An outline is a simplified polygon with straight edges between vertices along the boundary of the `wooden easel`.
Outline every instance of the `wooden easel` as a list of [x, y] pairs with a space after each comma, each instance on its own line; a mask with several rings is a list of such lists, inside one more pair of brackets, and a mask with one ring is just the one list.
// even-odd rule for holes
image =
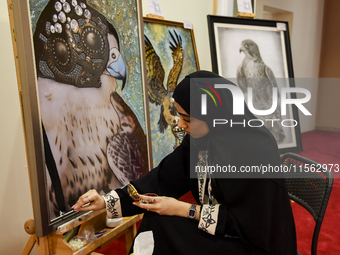
[[[24, 226], [27, 233], [31, 235], [21, 255], [29, 255], [36, 242], [38, 255], [48, 255], [52, 254], [65, 255], [84, 255], [88, 254], [95, 255], [101, 255], [100, 253], [94, 252], [97, 248], [104, 247], [125, 233], [127, 255], [137, 231], [136, 224], [138, 221], [142, 219], [143, 215], [137, 215], [123, 219], [123, 223], [113, 228], [108, 228], [105, 226], [106, 218], [106, 213], [104, 209], [97, 212], [93, 212], [88, 215], [82, 216], [71, 222], [64, 224], [56, 231], [44, 237], [38, 237], [35, 235], [34, 220], [27, 220]], [[83, 224], [82, 229], [91, 228], [95, 230], [95, 232], [104, 231], [108, 231], [96, 240], [88, 244], [76, 252], [65, 240], [63, 234], [82, 224]]]

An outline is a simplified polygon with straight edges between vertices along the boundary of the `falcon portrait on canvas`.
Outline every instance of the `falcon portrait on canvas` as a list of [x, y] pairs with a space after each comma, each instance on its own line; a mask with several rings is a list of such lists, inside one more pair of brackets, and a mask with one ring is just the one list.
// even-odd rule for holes
[[[237, 77], [238, 85], [241, 89], [246, 97], [248, 87], [252, 88], [253, 98], [253, 105], [256, 110], [266, 110], [271, 109], [273, 97], [273, 89], [278, 87], [274, 74], [271, 68], [265, 64], [261, 57], [260, 51], [258, 45], [253, 40], [247, 39], [242, 42], [239, 51], [245, 55], [241, 65], [237, 68]], [[282, 120], [280, 106], [277, 104], [276, 110], [271, 114], [263, 116], [256, 115], [257, 118], [263, 120], [264, 124], [274, 136], [278, 143], [285, 141], [285, 132], [280, 124]], [[275, 119], [280, 121], [264, 121], [267, 119]]]
[[70, 0], [57, 1], [51, 0], [40, 15], [34, 35], [34, 40], [40, 109], [42, 125], [48, 141], [46, 149], [51, 151], [52, 157], [45, 161], [53, 162], [46, 165], [46, 172], [50, 203], [49, 207], [51, 216], [57, 216], [70, 209], [80, 196], [90, 189], [95, 189], [101, 194], [105, 194], [111, 190], [127, 184], [132, 180], [139, 178], [148, 168], [146, 144], [146, 137], [134, 113], [115, 90], [120, 83], [123, 90], [127, 79], [127, 71], [124, 59], [120, 51], [119, 37], [114, 27], [97, 11], [84, 1]]

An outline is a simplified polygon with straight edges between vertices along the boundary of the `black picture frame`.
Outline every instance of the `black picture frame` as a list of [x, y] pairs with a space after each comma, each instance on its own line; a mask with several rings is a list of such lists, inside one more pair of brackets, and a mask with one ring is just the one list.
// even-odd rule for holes
[[[246, 40], [250, 40], [257, 45], [259, 51], [262, 57], [263, 62], [271, 67], [278, 87], [278, 92], [283, 86], [290, 87], [295, 87], [290, 40], [288, 22], [282, 21], [266, 20], [243, 18], [228, 17], [213, 15], [207, 15], [209, 36], [213, 72], [233, 81], [237, 84], [241, 82], [240, 78], [253, 79], [256, 77], [245, 77], [241, 75], [243, 73], [237, 68], [242, 68], [244, 56], [241, 52], [241, 45], [245, 44]], [[274, 135], [277, 141], [280, 153], [293, 152], [298, 152], [302, 151], [301, 133], [297, 107], [294, 105], [287, 105], [287, 115], [281, 119], [286, 123], [290, 120], [295, 120], [294, 123], [288, 124], [289, 127], [283, 127], [283, 135], [279, 138]], [[296, 93], [287, 93], [291, 99], [296, 99]], [[273, 134], [275, 132], [270, 130]]]

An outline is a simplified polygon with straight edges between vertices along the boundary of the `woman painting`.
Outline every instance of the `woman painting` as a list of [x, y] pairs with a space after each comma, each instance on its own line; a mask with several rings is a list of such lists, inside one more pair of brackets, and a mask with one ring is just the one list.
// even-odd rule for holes
[[[245, 254], [264, 255], [268, 254], [283, 255], [296, 254], [296, 244], [295, 227], [284, 179], [279, 173], [275, 178], [254, 174], [234, 175], [228, 172], [218, 175], [210, 171], [197, 171], [197, 169], [205, 169], [209, 166], [230, 166], [238, 171], [245, 166], [258, 166], [263, 165], [280, 166], [280, 159], [275, 139], [264, 126], [252, 127], [235, 123], [245, 123], [255, 118], [244, 104], [244, 115], [233, 116], [233, 99], [231, 90], [221, 88], [218, 92], [221, 104], [217, 106], [212, 98], [207, 97], [206, 114], [201, 113], [201, 98], [208, 88], [213, 88], [215, 84], [225, 84], [234, 85], [227, 80], [213, 73], [205, 71], [199, 71], [186, 76], [176, 87], [173, 97], [180, 117], [178, 126], [188, 132], [181, 145], [172, 153], [165, 157], [157, 167], [141, 178], [131, 182], [139, 194], [156, 193], [157, 197], [140, 195], [141, 202], [134, 202], [129, 195], [127, 187], [114, 190], [102, 197], [95, 190], [91, 190], [82, 195], [73, 207], [76, 211], [95, 210], [106, 208], [108, 217], [128, 216], [144, 212], [144, 217], [135, 240], [133, 250], [138, 249], [138, 245], [148, 243], [151, 254]], [[198, 205], [192, 204], [176, 200], [190, 190]], [[223, 118], [233, 121], [234, 125], [215, 125], [214, 120]], [[93, 201], [89, 206], [81, 207], [89, 201]]]

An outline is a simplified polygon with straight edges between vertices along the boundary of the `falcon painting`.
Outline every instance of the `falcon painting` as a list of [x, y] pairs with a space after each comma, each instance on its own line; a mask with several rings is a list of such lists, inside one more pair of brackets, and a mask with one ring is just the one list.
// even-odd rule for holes
[[177, 114], [172, 97], [172, 95], [177, 85], [178, 78], [181, 72], [183, 64], [183, 53], [181, 36], [177, 34], [176, 29], [172, 33], [169, 29], [169, 43], [172, 54], [173, 64], [166, 81], [166, 88], [164, 85], [165, 72], [160, 59], [148, 37], [145, 34], [145, 47], [147, 71], [147, 80], [149, 101], [157, 105], [161, 105], [161, 110], [158, 125], [159, 130], [162, 134], [169, 124], [174, 127], [178, 120]]
[[[242, 42], [239, 51], [244, 53], [245, 56], [242, 63], [237, 70], [237, 79], [239, 87], [241, 88], [246, 98], [247, 95], [247, 88], [251, 86], [253, 93], [253, 105], [256, 110], [266, 110], [270, 109], [272, 105], [273, 89], [274, 87], [278, 88], [274, 74], [271, 68], [266, 65], [262, 60], [258, 45], [253, 40], [247, 39]], [[263, 120], [264, 124], [274, 136], [277, 142], [280, 143], [285, 140], [285, 134], [281, 125], [280, 124], [282, 120], [280, 106], [278, 105], [276, 109], [272, 114], [263, 116], [258, 115], [257, 118]], [[273, 122], [269, 121], [265, 121], [265, 119], [273, 119], [280, 120], [280, 122], [276, 121]]]
[[50, 217], [56, 217], [70, 209], [80, 196], [89, 189], [96, 189], [99, 193], [103, 194], [127, 184], [132, 180], [137, 179], [146, 172], [148, 168], [146, 142], [146, 137], [134, 113], [116, 91], [119, 79], [123, 90], [127, 79], [127, 72], [124, 60], [120, 51], [119, 38], [116, 30], [102, 15], [84, 1], [70, 0], [51, 0], [40, 15], [34, 35], [34, 40], [40, 109], [43, 129], [48, 141], [44, 140], [45, 145], [46, 171], [50, 204]]

